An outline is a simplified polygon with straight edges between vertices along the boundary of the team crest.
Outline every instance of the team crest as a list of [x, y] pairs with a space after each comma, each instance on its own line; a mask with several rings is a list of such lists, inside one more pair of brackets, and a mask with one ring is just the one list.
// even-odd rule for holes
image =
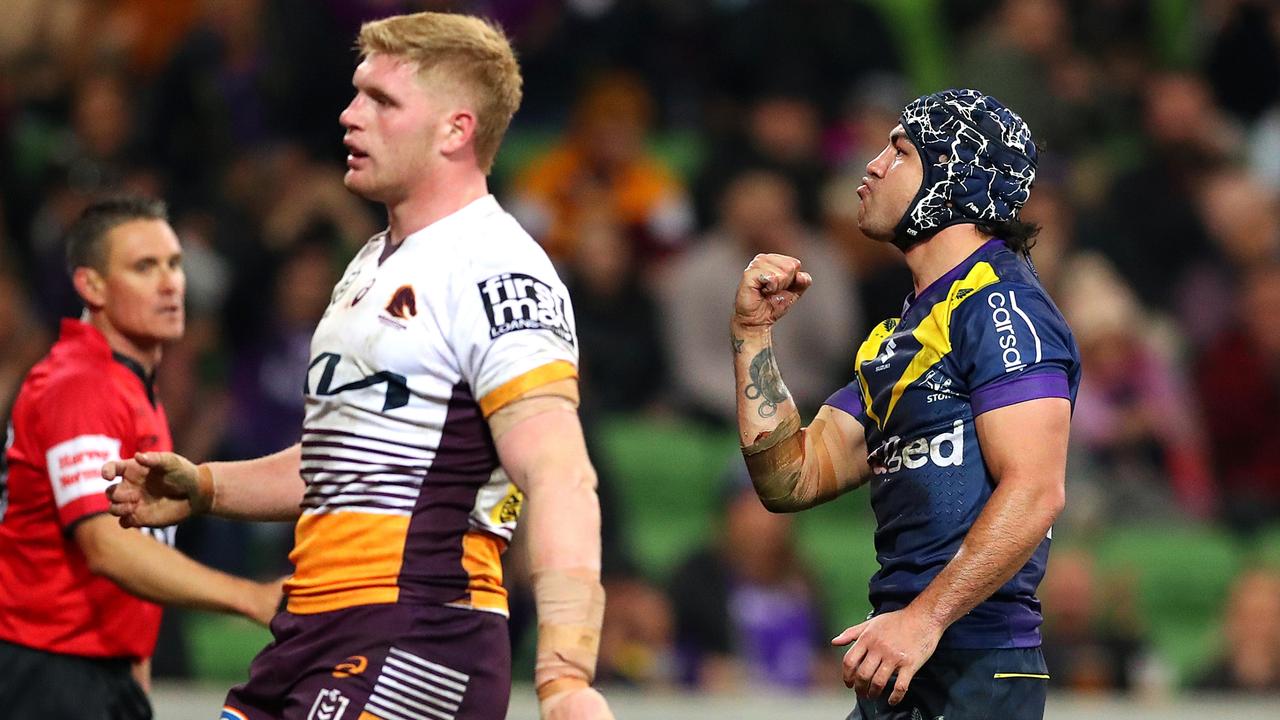
[[412, 286], [404, 285], [397, 289], [388, 303], [385, 310], [391, 317], [406, 320], [417, 315], [416, 298]]

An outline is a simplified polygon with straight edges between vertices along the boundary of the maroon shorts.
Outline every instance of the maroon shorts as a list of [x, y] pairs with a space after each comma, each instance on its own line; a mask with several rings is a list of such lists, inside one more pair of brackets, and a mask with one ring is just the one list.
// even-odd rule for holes
[[382, 604], [304, 615], [280, 612], [270, 625], [274, 640], [252, 661], [248, 682], [230, 689], [220, 718], [227, 720], [502, 720], [506, 715], [510, 692], [510, 649], [506, 618], [493, 613], [444, 607]]

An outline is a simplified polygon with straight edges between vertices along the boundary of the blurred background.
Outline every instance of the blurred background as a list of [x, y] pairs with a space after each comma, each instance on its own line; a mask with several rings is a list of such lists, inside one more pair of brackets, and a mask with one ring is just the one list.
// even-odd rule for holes
[[[0, 16], [0, 410], [79, 304], [63, 269], [62, 233], [84, 205], [100, 193], [128, 189], [167, 199], [187, 256], [188, 332], [165, 356], [158, 378], [178, 451], [197, 461], [256, 457], [298, 441], [310, 334], [346, 261], [384, 222], [377, 209], [345, 192], [339, 113], [350, 98], [354, 37], [361, 21], [418, 9], [469, 11], [496, 19], [512, 37], [523, 66], [526, 92], [490, 182], [496, 195], [552, 256], [573, 294], [581, 340], [583, 416], [601, 483], [608, 603], [599, 677], [642, 696], [686, 690], [716, 696], [836, 693], [840, 653], [826, 639], [866, 617], [874, 522], [864, 490], [798, 516], [768, 515], [754, 498], [737, 447], [727, 321], [739, 272], [757, 251], [792, 253], [815, 275], [815, 287], [777, 332], [779, 365], [804, 415], [851, 378], [854, 352], [871, 323], [896, 315], [911, 284], [899, 252], [859, 235], [855, 187], [908, 99], [949, 86], [977, 86], [1023, 114], [1042, 148], [1037, 184], [1023, 216], [1045, 226], [1031, 257], [1076, 334], [1086, 364], [1073, 427], [1067, 501], [1041, 592], [1052, 687], [1077, 699], [1097, 695], [1150, 701], [1213, 690], [1276, 699], [1280, 686], [1280, 4], [1271, 0], [364, 0], [3, 0]], [[230, 618], [169, 611], [155, 674], [180, 681], [238, 682], [267, 634]], [[204, 521], [181, 528], [178, 545], [199, 559], [236, 573], [265, 576], [287, 572], [292, 527]], [[517, 678], [531, 679], [534, 628], [520, 541], [507, 553]]]

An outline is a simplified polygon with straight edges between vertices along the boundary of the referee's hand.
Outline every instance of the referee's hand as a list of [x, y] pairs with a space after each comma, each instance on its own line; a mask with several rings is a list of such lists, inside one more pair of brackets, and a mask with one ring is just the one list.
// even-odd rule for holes
[[196, 466], [185, 458], [170, 452], [137, 453], [133, 458], [112, 461], [104, 464], [101, 471], [104, 479], [121, 481], [107, 488], [106, 494], [110, 502], [109, 512], [118, 518], [122, 527], [164, 527], [183, 521], [202, 508], [203, 503]]
[[888, 700], [889, 705], [896, 705], [903, 699], [915, 674], [933, 654], [944, 629], [908, 606], [904, 609], [879, 615], [846, 630], [832, 640], [832, 644], [840, 646], [854, 643], [846, 653], [843, 662], [843, 679], [846, 686], [854, 689], [859, 695], [871, 699], [877, 699], [896, 673], [897, 678]]

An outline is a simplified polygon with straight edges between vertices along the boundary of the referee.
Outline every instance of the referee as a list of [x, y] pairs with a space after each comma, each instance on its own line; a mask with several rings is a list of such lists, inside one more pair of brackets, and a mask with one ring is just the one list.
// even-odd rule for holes
[[126, 531], [109, 513], [100, 468], [104, 462], [141, 452], [172, 449], [165, 413], [154, 394], [153, 381], [164, 343], [178, 340], [184, 331], [184, 281], [181, 250], [161, 201], [118, 197], [89, 206], [69, 231], [67, 254], [72, 280], [86, 307], [82, 320], [63, 319], [59, 340], [27, 376], [15, 401], [0, 467], [0, 668], [0, 715], [13, 718], [131, 720], [153, 717], [146, 693], [163, 604], [239, 613], [266, 625], [281, 598], [280, 582], [261, 584], [229, 576], [196, 563], [173, 548], [174, 527]]

